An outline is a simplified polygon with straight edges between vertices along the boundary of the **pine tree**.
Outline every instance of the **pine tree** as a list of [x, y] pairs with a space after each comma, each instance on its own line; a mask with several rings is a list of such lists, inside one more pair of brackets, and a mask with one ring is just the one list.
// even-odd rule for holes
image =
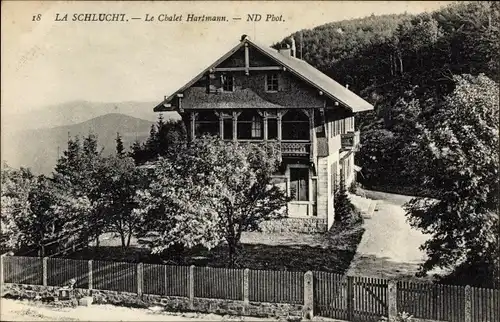
[[352, 216], [352, 212], [353, 210], [351, 202], [347, 193], [346, 185], [344, 176], [341, 173], [339, 185], [336, 187], [334, 203], [335, 217], [335, 221], [338, 221], [342, 223], [347, 223]]
[[160, 156], [166, 156], [170, 150], [175, 149], [177, 144], [185, 141], [186, 137], [186, 130], [184, 124], [181, 120], [175, 121], [170, 120], [166, 122], [164, 121], [163, 116], [160, 115], [159, 120], [151, 126], [150, 133], [145, 143], [135, 142], [131, 147], [131, 151], [129, 154], [135, 161], [138, 165], [146, 162], [155, 160]]
[[117, 156], [121, 158], [125, 156], [124, 147], [122, 139], [120, 134], [117, 131], [117, 136], [115, 142], [116, 140], [116, 152]]
[[164, 120], [163, 115], [161, 112], [158, 117], [157, 125], [157, 129], [161, 129], [165, 124]]
[[80, 160], [81, 154], [81, 146], [79, 137], [75, 136], [74, 138], [69, 137], [67, 144], [67, 149], [59, 159], [57, 162], [55, 169], [55, 172], [62, 175], [68, 175], [74, 172], [80, 168], [81, 164]]
[[86, 235], [91, 235], [97, 238], [102, 231], [104, 220], [104, 213], [102, 212], [101, 201], [102, 191], [99, 190], [100, 175], [99, 168], [102, 161], [101, 151], [98, 146], [96, 134], [90, 134], [81, 141], [78, 138], [68, 139], [68, 149], [58, 161], [53, 176], [55, 185], [61, 193], [58, 197], [58, 201], [55, 210], [59, 215], [65, 217], [65, 228], [68, 234], [73, 234], [75, 230], [79, 232], [81, 239]]
[[87, 157], [92, 157], [97, 156], [100, 154], [98, 148], [98, 140], [96, 135], [92, 133], [90, 133], [85, 139], [84, 137], [83, 146], [83, 155]]

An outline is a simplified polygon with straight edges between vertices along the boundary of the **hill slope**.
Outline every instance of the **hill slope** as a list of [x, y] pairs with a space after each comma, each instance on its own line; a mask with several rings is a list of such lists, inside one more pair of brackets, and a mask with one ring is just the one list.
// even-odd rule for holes
[[44, 129], [27, 130], [15, 132], [4, 132], [2, 136], [2, 159], [6, 161], [10, 165], [14, 167], [24, 166], [29, 167], [36, 173], [40, 173], [49, 174], [53, 169], [58, 157], [66, 148], [68, 135], [75, 136], [85, 136], [91, 133], [97, 134], [99, 145], [104, 148], [103, 153], [113, 153], [115, 148], [115, 140], [117, 132], [121, 134], [126, 150], [136, 140], [143, 141], [149, 134], [150, 127], [154, 122], [116, 113], [110, 113], [87, 121], [75, 124]]
[[[159, 102], [113, 102], [109, 103], [82, 101], [73, 101], [69, 102], [43, 107], [27, 112], [17, 111], [11, 107], [2, 107], [2, 127], [10, 131], [14, 131], [31, 129], [50, 128], [74, 124], [84, 122], [103, 115], [114, 113], [122, 114], [150, 121], [155, 121], [158, 117], [158, 113], [153, 112], [153, 107]], [[171, 112], [163, 113], [165, 119], [178, 118], [177, 113]]]
[[[435, 12], [416, 15], [396, 15], [374, 16], [354, 20], [334, 22], [308, 30], [303, 30], [293, 34], [298, 49], [302, 48], [303, 58], [311, 64], [342, 84], [349, 84], [349, 88], [375, 106], [375, 111], [356, 115], [356, 126], [361, 129], [362, 146], [355, 162], [364, 169], [360, 178], [365, 185], [379, 188], [409, 187], [409, 194], [421, 194], [421, 177], [410, 172], [414, 168], [406, 157], [411, 155], [406, 149], [419, 141], [417, 128], [433, 124], [439, 104], [455, 87], [454, 75], [470, 74], [476, 76], [482, 73], [498, 83], [500, 72], [500, 23], [500, 5], [496, 2], [464, 2], [451, 5]], [[373, 158], [375, 152], [384, 156], [378, 159]], [[288, 37], [279, 42], [277, 46], [287, 41]]]

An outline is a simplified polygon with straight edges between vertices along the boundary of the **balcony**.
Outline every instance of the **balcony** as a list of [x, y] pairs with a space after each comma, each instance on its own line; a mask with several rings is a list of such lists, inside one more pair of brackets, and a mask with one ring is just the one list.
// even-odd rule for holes
[[281, 144], [281, 152], [283, 156], [309, 156], [311, 143], [308, 141], [282, 141]]
[[358, 148], [360, 140], [360, 133], [359, 131], [353, 132], [355, 131], [351, 131], [345, 134], [341, 134], [341, 146], [343, 150], [355, 150]]
[[[311, 141], [289, 141], [282, 141], [277, 147], [281, 155], [290, 157], [293, 156], [297, 156], [306, 157], [310, 156], [311, 148]], [[263, 140], [248, 140], [240, 139], [236, 141], [240, 144], [263, 144], [266, 142]], [[279, 141], [273, 140], [268, 140], [267, 143], [274, 144]], [[231, 142], [233, 140], [223, 140], [227, 142]]]

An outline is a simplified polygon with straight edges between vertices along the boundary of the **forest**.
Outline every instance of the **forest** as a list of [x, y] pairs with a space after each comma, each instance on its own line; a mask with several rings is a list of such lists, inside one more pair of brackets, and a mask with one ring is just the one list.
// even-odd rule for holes
[[[483, 74], [498, 84], [499, 78], [499, 4], [495, 2], [458, 3], [432, 13], [425, 13], [418, 15], [400, 15], [372, 16], [360, 19], [335, 22], [309, 30], [300, 30], [291, 35], [296, 40], [297, 52], [302, 46], [302, 58], [315, 67], [364, 98], [375, 106], [375, 111], [357, 115], [357, 126], [361, 131], [363, 145], [356, 161], [363, 169], [361, 180], [365, 185], [385, 190], [404, 191], [411, 195], [430, 193], [421, 188], [421, 176], [416, 176], [405, 157], [412, 154], [408, 152], [412, 143], [419, 140], [419, 127], [432, 122], [437, 111], [433, 108], [456, 88], [454, 76], [465, 74], [476, 76]], [[290, 37], [287, 37], [273, 47], [280, 47]], [[378, 158], [373, 159], [374, 152]]]
[[[453, 268], [454, 273], [448, 277], [453, 283], [469, 283], [489, 286], [500, 285], [499, 215], [499, 98], [500, 6], [498, 2], [465, 2], [451, 5], [432, 13], [376, 16], [330, 23], [310, 30], [300, 30], [293, 34], [299, 54], [305, 60], [374, 105], [374, 111], [357, 115], [356, 126], [361, 132], [361, 146], [355, 163], [362, 168], [358, 181], [367, 188], [417, 196], [405, 206], [410, 224], [433, 237], [421, 247], [429, 257], [420, 269], [423, 275], [434, 268]], [[282, 46], [289, 36], [273, 46]]]

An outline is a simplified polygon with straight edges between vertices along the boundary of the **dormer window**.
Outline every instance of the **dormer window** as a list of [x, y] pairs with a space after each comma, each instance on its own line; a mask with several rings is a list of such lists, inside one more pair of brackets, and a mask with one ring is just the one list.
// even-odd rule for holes
[[224, 92], [233, 92], [234, 90], [234, 78], [232, 75], [228, 75], [223, 74], [221, 77], [222, 88]]
[[278, 76], [278, 74], [274, 73], [272, 74], [267, 74], [266, 77], [266, 84], [265, 84], [267, 93], [268, 92], [277, 92], [279, 87]]

